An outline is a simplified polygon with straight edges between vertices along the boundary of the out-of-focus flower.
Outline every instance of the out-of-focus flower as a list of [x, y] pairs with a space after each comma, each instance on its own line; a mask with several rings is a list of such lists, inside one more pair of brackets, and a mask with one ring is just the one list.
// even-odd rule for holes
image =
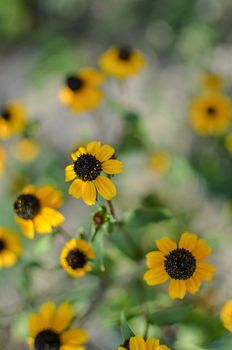
[[5, 268], [9, 268], [13, 266], [17, 261], [22, 252], [22, 248], [20, 240], [17, 234], [14, 232], [10, 230], [3, 227], [0, 227], [0, 269]]
[[84, 276], [87, 272], [91, 270], [91, 266], [88, 263], [88, 261], [93, 259], [95, 256], [94, 252], [90, 244], [86, 240], [80, 239], [73, 239], [68, 241], [62, 251], [60, 257], [60, 261], [62, 266], [67, 272], [69, 274], [74, 277], [80, 277]]
[[4, 173], [6, 158], [6, 152], [5, 148], [1, 145], [0, 146], [0, 176]]
[[114, 184], [107, 176], [101, 175], [101, 171], [109, 175], [114, 175], [123, 172], [123, 163], [116, 159], [112, 159], [115, 153], [115, 149], [108, 145], [101, 145], [101, 142], [97, 141], [93, 141], [85, 146], [80, 148], [71, 155], [73, 162], [72, 164], [67, 166], [65, 170], [66, 181], [74, 180], [69, 189], [69, 194], [77, 198], [82, 198], [87, 205], [95, 205], [97, 198], [97, 191], [105, 200], [110, 200], [116, 196], [116, 188]]
[[26, 111], [23, 105], [18, 103], [9, 103], [1, 108], [0, 115], [0, 139], [4, 140], [9, 138], [10, 137], [15, 134], [18, 134], [22, 132], [26, 124]]
[[219, 75], [215, 73], [211, 72], [204, 72], [202, 75], [201, 79], [202, 87], [207, 90], [218, 91], [222, 90], [222, 89], [225, 85], [225, 80]]
[[20, 225], [22, 230], [26, 237], [33, 239], [35, 231], [40, 234], [46, 234], [52, 232], [53, 228], [61, 225], [64, 220], [64, 216], [59, 212], [56, 209], [60, 207], [63, 201], [62, 191], [57, 190], [53, 185], [44, 185], [36, 189], [33, 185], [29, 185], [24, 188], [21, 195], [19, 195], [14, 204], [14, 210], [16, 214], [16, 222]]
[[157, 285], [163, 283], [169, 279], [171, 279], [168, 288], [169, 296], [173, 299], [180, 298], [178, 299], [183, 299], [187, 291], [192, 294], [195, 294], [200, 288], [201, 281], [212, 280], [215, 269], [211, 264], [201, 261], [211, 253], [211, 250], [203, 239], [199, 239], [196, 235], [185, 231], [181, 236], [178, 244], [168, 237], [165, 237], [155, 242], [160, 251], [152, 251], [146, 255], [147, 261], [147, 265], [149, 269], [144, 275], [144, 279], [148, 285]]
[[118, 347], [118, 350], [171, 350], [170, 348], [165, 345], [161, 345], [159, 339], [152, 338], [144, 339], [143, 337], [139, 336], [134, 336], [129, 339], [125, 341], [122, 345]]
[[157, 151], [153, 153], [150, 159], [150, 166], [152, 170], [161, 175], [165, 174], [167, 171], [170, 165], [170, 155], [168, 152], [164, 151]]
[[13, 150], [15, 158], [21, 162], [25, 162], [25, 163], [33, 161], [35, 159], [36, 159], [40, 152], [40, 146], [38, 142], [36, 140], [28, 138], [24, 138], [20, 140], [14, 145], [14, 150]]
[[221, 310], [220, 315], [221, 321], [222, 321], [225, 328], [231, 332], [232, 332], [232, 299], [229, 299], [224, 305], [222, 309]]
[[228, 152], [232, 153], [232, 133], [228, 133], [230, 134], [226, 135], [225, 140], [224, 139], [225, 146], [228, 151]]
[[32, 350], [69, 350], [85, 350], [85, 344], [88, 340], [88, 335], [85, 329], [79, 328], [70, 329], [70, 326], [75, 314], [73, 306], [66, 301], [57, 307], [53, 302], [49, 301], [41, 305], [38, 313], [31, 314], [28, 321], [28, 328], [30, 337], [28, 342]]
[[146, 62], [145, 58], [139, 51], [126, 47], [111, 46], [99, 59], [99, 64], [102, 70], [108, 74], [120, 79], [124, 79], [137, 73], [143, 68]]
[[81, 70], [77, 72], [72, 75], [67, 76], [64, 87], [60, 90], [59, 95], [61, 102], [68, 105], [73, 111], [78, 113], [83, 112], [97, 108], [101, 102], [104, 96], [103, 91], [98, 87], [103, 83], [104, 79], [104, 75], [93, 68], [87, 68]]
[[192, 102], [190, 109], [190, 118], [193, 129], [199, 134], [203, 136], [212, 135], [219, 135], [223, 134], [228, 127], [230, 123], [231, 119], [231, 113], [232, 111], [230, 99], [226, 96], [221, 94], [213, 93], [209, 93], [195, 98]]

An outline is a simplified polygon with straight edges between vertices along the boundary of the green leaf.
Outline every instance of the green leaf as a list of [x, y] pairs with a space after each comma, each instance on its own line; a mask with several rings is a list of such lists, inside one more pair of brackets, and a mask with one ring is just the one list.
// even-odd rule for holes
[[161, 221], [170, 219], [172, 218], [172, 214], [171, 213], [168, 209], [164, 208], [158, 208], [160, 209], [154, 208], [140, 208], [127, 212], [124, 216], [124, 217], [123, 221], [127, 227], [134, 228], [143, 227], [151, 223], [157, 223]]
[[131, 337], [135, 335], [131, 329], [127, 321], [126, 322], [126, 318], [124, 312], [122, 312], [121, 315], [121, 331], [122, 337], [124, 342], [131, 338]]

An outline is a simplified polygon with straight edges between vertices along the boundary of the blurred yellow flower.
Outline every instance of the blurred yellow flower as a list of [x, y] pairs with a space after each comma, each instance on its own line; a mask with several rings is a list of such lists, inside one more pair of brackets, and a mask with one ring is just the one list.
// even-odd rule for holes
[[111, 75], [115, 77], [120, 79], [124, 79], [139, 72], [144, 66], [146, 62], [145, 58], [141, 53], [136, 50], [126, 47], [111, 46], [99, 59], [99, 64], [101, 68], [106, 74]]
[[222, 322], [225, 328], [231, 332], [232, 332], [232, 299], [229, 299], [224, 305], [222, 309], [221, 308], [220, 317]]
[[18, 103], [10, 103], [4, 106], [3, 106], [0, 112], [0, 139], [4, 140], [7, 139], [12, 136], [12, 135], [21, 133], [25, 127], [26, 123], [26, 111], [23, 105]]
[[168, 346], [164, 345], [161, 345], [159, 339], [152, 338], [144, 339], [143, 337], [139, 336], [132, 336], [130, 339], [126, 340], [124, 344], [118, 347], [118, 350], [171, 350]]
[[80, 277], [84, 276], [87, 272], [91, 270], [91, 266], [88, 263], [88, 261], [93, 259], [95, 256], [94, 252], [90, 244], [86, 240], [80, 239], [73, 239], [68, 241], [62, 251], [60, 257], [60, 261], [62, 266], [67, 272], [69, 274], [74, 277]]
[[85, 329], [79, 328], [70, 329], [70, 325], [75, 315], [74, 307], [66, 301], [57, 307], [53, 302], [49, 301], [41, 305], [38, 313], [34, 313], [29, 316], [28, 327], [30, 338], [29, 336], [28, 342], [32, 350], [85, 350], [85, 344], [88, 340], [88, 335]]
[[1, 145], [0, 146], [0, 176], [4, 173], [6, 158], [6, 152], [5, 148]]
[[26, 237], [33, 239], [35, 231], [40, 234], [46, 234], [52, 232], [53, 228], [61, 225], [64, 220], [64, 216], [59, 212], [56, 209], [60, 207], [63, 201], [62, 191], [57, 190], [53, 185], [44, 185], [36, 189], [33, 185], [29, 185], [24, 188], [21, 195], [19, 195], [14, 204], [14, 210], [16, 214], [16, 222], [20, 225], [22, 230]]
[[104, 79], [104, 75], [93, 68], [87, 68], [81, 70], [77, 72], [72, 75], [67, 76], [64, 87], [60, 90], [59, 95], [61, 102], [68, 105], [73, 111], [78, 113], [83, 112], [97, 108], [101, 102], [104, 96], [103, 91], [98, 87], [103, 83]]
[[18, 258], [22, 253], [22, 248], [20, 240], [17, 234], [14, 232], [3, 227], [0, 227], [0, 270], [3, 268], [9, 268], [11, 267], [17, 262]]
[[109, 177], [101, 175], [101, 171], [109, 175], [114, 175], [123, 172], [123, 163], [117, 159], [113, 159], [115, 154], [115, 149], [108, 145], [101, 145], [101, 142], [97, 141], [93, 141], [85, 146], [81, 147], [71, 155], [73, 163], [66, 167], [65, 172], [66, 181], [70, 181], [74, 180], [69, 189], [69, 194], [77, 198], [82, 198], [87, 205], [95, 205], [97, 198], [97, 191], [105, 200], [110, 200], [116, 196], [116, 187]]
[[25, 163], [33, 161], [35, 159], [36, 159], [40, 152], [40, 146], [38, 142], [36, 140], [28, 138], [24, 138], [20, 140], [14, 145], [14, 154], [15, 158], [21, 162], [25, 162]]
[[165, 237], [155, 242], [160, 251], [152, 251], [146, 255], [147, 261], [147, 265], [149, 269], [144, 275], [144, 279], [149, 286], [156, 285], [163, 283], [169, 279], [171, 279], [168, 288], [169, 296], [173, 299], [180, 298], [178, 299], [183, 299], [187, 291], [192, 294], [195, 294], [200, 288], [201, 281], [206, 280], [212, 280], [215, 269], [211, 264], [201, 261], [211, 253], [211, 250], [203, 239], [199, 239], [196, 235], [185, 231], [181, 236], [178, 244], [168, 237]]
[[164, 151], [158, 151], [154, 152], [150, 159], [150, 165], [152, 170], [161, 175], [165, 174], [167, 171], [170, 165], [170, 155], [168, 152]]
[[228, 151], [228, 152], [232, 153], [232, 133], [228, 133], [230, 134], [226, 135], [225, 140], [224, 139], [225, 146]]
[[201, 80], [202, 86], [203, 88], [208, 90], [217, 91], [221, 90], [224, 86], [225, 84], [225, 80], [219, 75], [215, 73], [211, 72], [204, 72], [202, 75]]
[[192, 126], [195, 131], [202, 136], [213, 135], [219, 135], [223, 134], [228, 127], [230, 123], [231, 119], [231, 112], [232, 112], [230, 99], [226, 96], [221, 94], [213, 93], [209, 93], [195, 98], [192, 102], [190, 109], [190, 118]]

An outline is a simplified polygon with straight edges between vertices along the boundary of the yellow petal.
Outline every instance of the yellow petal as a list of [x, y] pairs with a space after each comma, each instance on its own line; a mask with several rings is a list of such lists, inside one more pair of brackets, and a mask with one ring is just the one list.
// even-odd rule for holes
[[8, 250], [2, 253], [2, 265], [6, 267], [10, 267], [14, 265], [16, 263], [17, 259], [17, 255], [14, 253]]
[[54, 187], [54, 186], [47, 184], [42, 186], [36, 191], [36, 196], [39, 198], [42, 205], [43, 206], [45, 206], [53, 208], [57, 208], [61, 206], [63, 202], [63, 193], [59, 190]]
[[34, 238], [34, 226], [32, 221], [30, 220], [25, 220], [18, 217], [16, 218], [16, 222], [20, 225], [22, 230], [24, 234], [27, 238], [32, 239]]
[[193, 275], [192, 277], [186, 280], [186, 287], [188, 292], [192, 294], [194, 294], [199, 290], [200, 286], [200, 281]]
[[74, 166], [73, 164], [69, 164], [71, 165], [66, 166], [65, 171], [65, 181], [67, 182], [73, 180], [76, 176], [76, 174], [74, 170]]
[[68, 327], [74, 316], [74, 310], [71, 304], [65, 302], [58, 307], [55, 313], [52, 328], [53, 329], [59, 333], [63, 331]]
[[35, 194], [36, 190], [35, 186], [33, 185], [28, 185], [23, 189], [22, 193], [25, 194]]
[[151, 338], [146, 340], [147, 350], [157, 350], [157, 348], [159, 345], [159, 339]]
[[102, 146], [101, 146], [100, 150], [97, 152], [96, 157], [100, 162], [103, 162], [111, 158], [114, 154], [115, 153], [115, 149], [112, 147], [108, 145], [104, 145]]
[[70, 186], [68, 192], [69, 194], [76, 198], [80, 198], [82, 194], [82, 185], [85, 183], [79, 179], [75, 179], [77, 180], [74, 180], [72, 184]]
[[56, 308], [55, 304], [53, 302], [49, 301], [48, 301], [41, 306], [38, 314], [43, 325], [44, 329], [48, 329], [51, 328]]
[[176, 249], [177, 249], [177, 245], [176, 242], [175, 242], [168, 237], [165, 237], [161, 239], [156, 241], [156, 246], [157, 244], [158, 249], [166, 255], [167, 255], [172, 251]]
[[148, 285], [156, 285], [164, 283], [169, 277], [169, 276], [165, 270], [163, 269], [165, 268], [153, 268], [149, 270], [144, 274], [143, 280], [144, 279]]
[[79, 345], [87, 342], [88, 340], [88, 335], [86, 330], [85, 329], [77, 328], [78, 329], [73, 329], [69, 330], [62, 334], [61, 338], [62, 344], [68, 345]]
[[211, 254], [211, 249], [203, 239], [199, 239], [195, 248], [192, 252], [195, 257], [197, 260], [201, 260], [205, 258]]
[[96, 189], [94, 183], [87, 181], [82, 183], [82, 198], [87, 205], [94, 205], [96, 202]]
[[88, 153], [94, 156], [99, 152], [101, 146], [101, 142], [97, 141], [93, 141], [93, 142], [87, 144], [86, 147]]
[[108, 178], [104, 176], [98, 176], [95, 182], [95, 183], [97, 190], [102, 197], [107, 200], [111, 200], [112, 198], [116, 196], [117, 192], [116, 188], [113, 182]]
[[146, 262], [148, 267], [150, 268], [158, 266], [163, 266], [164, 264], [164, 254], [161, 252], [157, 251], [153, 251], [149, 253], [146, 256], [147, 261]]
[[122, 172], [123, 170], [123, 162], [120, 161], [115, 159], [110, 159], [104, 162], [103, 161], [102, 167], [103, 171], [107, 174], [117, 174]]
[[69, 345], [62, 345], [60, 348], [60, 350], [86, 350], [86, 347], [84, 346], [77, 346], [73, 345], [75, 346]]
[[41, 214], [38, 214], [33, 220], [34, 225], [35, 229], [35, 231], [41, 234], [50, 233], [52, 230], [52, 228], [48, 221], [47, 222]]
[[30, 335], [34, 338], [43, 328], [43, 324], [38, 314], [32, 314], [29, 316], [28, 323], [28, 327]]
[[64, 220], [64, 216], [61, 213], [54, 209], [53, 208], [43, 207], [41, 210], [40, 215], [42, 215], [45, 221], [49, 223], [50, 225], [54, 227], [58, 226], [62, 224]]
[[159, 346], [158, 346], [156, 350], [169, 350], [171, 349], [167, 346], [165, 345], [161, 345]]
[[104, 80], [104, 75], [100, 72], [93, 68], [84, 68], [86, 69], [82, 69], [79, 73], [79, 76], [83, 79], [84, 79], [87, 84], [90, 84], [94, 86], [97, 85], [101, 84]]
[[212, 264], [202, 262], [198, 262], [200, 263], [197, 263], [196, 276], [199, 280], [211, 280], [213, 277], [215, 270], [215, 269]]
[[184, 280], [177, 280], [171, 279], [171, 280], [168, 287], [168, 291], [170, 298], [174, 299], [179, 298], [179, 299], [183, 299], [186, 293], [186, 285]]
[[178, 246], [179, 248], [183, 248], [186, 249], [191, 252], [195, 249], [197, 242], [197, 236], [188, 232], [184, 232], [181, 236]]
[[129, 342], [129, 346], [130, 350], [147, 350], [146, 344], [144, 339], [140, 336], [133, 336], [135, 337], [131, 337]]

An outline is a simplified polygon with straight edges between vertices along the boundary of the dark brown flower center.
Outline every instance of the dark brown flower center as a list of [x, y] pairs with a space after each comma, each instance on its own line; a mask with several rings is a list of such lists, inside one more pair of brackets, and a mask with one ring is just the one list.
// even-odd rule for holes
[[211, 106], [210, 105], [207, 109], [207, 113], [208, 117], [212, 118], [216, 116], [217, 114], [217, 109], [215, 107]]
[[131, 57], [132, 52], [130, 48], [125, 47], [121, 47], [119, 50], [118, 56], [120, 60], [126, 61], [130, 59]]
[[94, 220], [95, 225], [100, 226], [101, 226], [106, 222], [106, 218], [104, 213], [101, 211], [97, 212], [96, 212], [93, 217], [93, 222]]
[[96, 157], [92, 155], [87, 153], [88, 154], [83, 154], [80, 156], [78, 158], [74, 163], [74, 170], [78, 177], [83, 181], [92, 181], [96, 179], [100, 174], [102, 170], [101, 162], [100, 161], [96, 159]]
[[60, 336], [55, 332], [51, 330], [45, 330], [38, 333], [39, 334], [35, 337], [34, 346], [35, 350], [59, 350], [61, 345]]
[[130, 340], [130, 338], [126, 340], [125, 340], [123, 344], [120, 346], [128, 350], [130, 350], [129, 344]]
[[17, 199], [14, 204], [14, 209], [17, 215], [21, 218], [27, 220], [32, 220], [38, 213], [41, 207], [40, 203], [36, 196], [35, 196], [31, 194], [21, 194]]
[[6, 245], [4, 240], [2, 239], [0, 239], [0, 254], [6, 247]]
[[82, 250], [76, 249], [72, 249], [68, 254], [66, 258], [66, 260], [69, 266], [73, 269], [81, 268], [86, 264], [87, 260], [86, 254], [81, 251]]
[[0, 118], [5, 119], [3, 120], [9, 121], [11, 117], [11, 115], [9, 111], [5, 108], [3, 108], [0, 113]]
[[76, 91], [80, 90], [84, 85], [84, 80], [77, 76], [68, 76], [66, 79], [66, 84], [71, 90], [75, 92]]
[[192, 254], [191, 252], [186, 249], [182, 248], [177, 248], [169, 253], [165, 258], [165, 263], [164, 261], [165, 269], [166, 271], [171, 278], [177, 280], [185, 280], [191, 277], [195, 271], [196, 269], [196, 259]]

